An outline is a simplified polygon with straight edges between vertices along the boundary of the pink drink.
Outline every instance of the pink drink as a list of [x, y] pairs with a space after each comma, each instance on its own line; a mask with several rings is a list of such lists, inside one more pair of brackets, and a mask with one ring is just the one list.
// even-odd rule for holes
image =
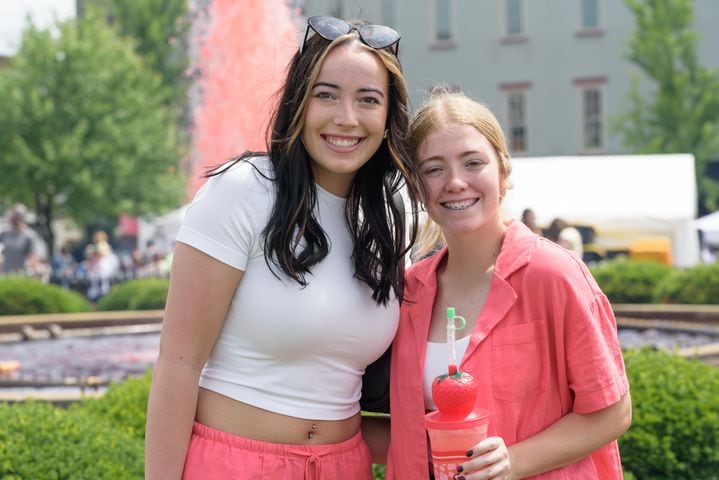
[[426, 424], [430, 439], [435, 478], [437, 480], [453, 480], [457, 472], [456, 467], [469, 459], [464, 454], [477, 443], [487, 437], [489, 414], [487, 410], [477, 408], [465, 418], [460, 420], [449, 420], [438, 411], [428, 413], [425, 417]]

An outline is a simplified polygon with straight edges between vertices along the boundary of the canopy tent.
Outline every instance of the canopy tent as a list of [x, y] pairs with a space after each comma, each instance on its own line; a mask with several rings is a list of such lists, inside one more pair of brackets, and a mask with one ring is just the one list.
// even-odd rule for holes
[[538, 225], [545, 226], [558, 217], [575, 224], [592, 226], [596, 233], [595, 242], [609, 249], [628, 249], [634, 240], [650, 237], [667, 237], [671, 239], [673, 263], [677, 266], [691, 266], [699, 261], [699, 242], [695, 224], [697, 196], [694, 157], [689, 154], [665, 155], [572, 156], [556, 157], [513, 157], [511, 178], [514, 187], [506, 194], [505, 206], [508, 215], [518, 219], [525, 208], [531, 208], [535, 213]]
[[140, 250], [144, 251], [148, 241], [153, 241], [156, 247], [161, 251], [165, 252], [169, 251], [173, 248], [176, 237], [186, 213], [188, 205], [185, 205], [162, 216], [151, 218], [141, 218], [139, 223], [137, 243]]
[[704, 242], [713, 246], [719, 246], [719, 211], [717, 211], [700, 218], [694, 222], [695, 227], [702, 232]]

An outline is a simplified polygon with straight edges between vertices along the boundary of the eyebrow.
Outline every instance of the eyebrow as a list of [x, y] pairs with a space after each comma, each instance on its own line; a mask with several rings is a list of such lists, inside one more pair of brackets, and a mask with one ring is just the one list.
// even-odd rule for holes
[[[362, 87], [358, 89], [357, 88], [357, 92], [366, 93], [375, 93], [379, 95], [383, 98], [385, 97], [384, 93], [380, 89], [373, 87]], [[341, 86], [328, 82], [323, 82], [321, 81], [314, 84], [312, 89], [323, 86], [329, 88], [339, 90]]]
[[[468, 150], [463, 152], [458, 156], [461, 158], [476, 155], [480, 155], [484, 160], [486, 156], [482, 151], [476, 150]], [[427, 158], [420, 161], [420, 164], [430, 161], [437, 160], [444, 160], [446, 156], [439, 154], [441, 155], [435, 155]]]

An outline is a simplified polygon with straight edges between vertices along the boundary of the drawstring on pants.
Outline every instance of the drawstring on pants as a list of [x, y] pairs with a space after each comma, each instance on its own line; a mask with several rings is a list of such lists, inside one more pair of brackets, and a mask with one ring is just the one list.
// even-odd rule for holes
[[320, 457], [316, 455], [312, 455], [307, 458], [305, 465], [305, 480], [321, 480], [322, 464]]

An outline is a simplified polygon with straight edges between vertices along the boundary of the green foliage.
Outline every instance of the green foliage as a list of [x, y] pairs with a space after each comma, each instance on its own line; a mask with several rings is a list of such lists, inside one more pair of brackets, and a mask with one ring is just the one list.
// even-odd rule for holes
[[46, 403], [27, 402], [16, 404], [0, 404], [0, 477], [6, 480], [45, 479], [52, 480], [79, 479], [110, 480], [143, 478], [143, 442], [113, 428], [101, 419], [78, 410], [65, 410]]
[[671, 479], [686, 478], [711, 480], [719, 478], [719, 369], [695, 360], [688, 360], [664, 352], [645, 349], [625, 351], [625, 361], [631, 387], [633, 414], [632, 426], [619, 442], [624, 468], [639, 479]]
[[145, 440], [145, 430], [147, 403], [150, 387], [152, 374], [149, 370], [143, 377], [130, 378], [121, 383], [112, 384], [102, 397], [86, 399], [81, 403], [72, 406], [71, 410], [78, 409], [109, 422], [113, 427], [136, 439]]
[[644, 261], [635, 261], [624, 258], [617, 258], [592, 267], [591, 272], [600, 287], [612, 303], [649, 303], [653, 301], [655, 289], [658, 283], [673, 270], [669, 267], [658, 262]]
[[99, 217], [116, 217], [119, 213], [140, 214], [153, 213], [176, 206], [184, 194], [184, 181], [179, 172], [179, 163], [185, 149], [183, 135], [176, 127], [175, 113], [167, 104], [168, 94], [159, 75], [150, 69], [136, 53], [132, 41], [120, 38], [116, 31], [97, 15], [89, 14], [85, 18], [56, 23], [52, 30], [41, 30], [31, 27], [24, 32], [19, 52], [0, 72], [0, 125], [12, 127], [0, 130], [0, 201], [19, 201], [31, 206], [38, 215], [41, 233], [48, 244], [52, 245], [51, 220], [57, 216], [65, 216], [81, 224]]
[[699, 265], [685, 270], [675, 270], [657, 285], [654, 300], [659, 303], [692, 304], [719, 304], [719, 263], [707, 265]]
[[177, 105], [182, 113], [186, 101], [189, 82], [185, 73], [189, 64], [186, 37], [190, 24], [188, 17], [188, 0], [134, 0], [130, 2], [126, 0], [89, 0], [84, 3], [94, 5], [108, 12], [117, 24], [121, 35], [135, 40], [137, 53], [141, 55], [153, 69], [161, 75], [164, 85], [169, 89], [172, 102]]
[[69, 313], [91, 311], [90, 306], [84, 297], [75, 292], [64, 289], [56, 285], [46, 284], [34, 278], [17, 276], [0, 277], [0, 315], [16, 315], [50, 313]]
[[695, 156], [701, 211], [714, 211], [719, 205], [719, 185], [707, 175], [707, 161], [719, 153], [719, 71], [702, 66], [698, 61], [696, 34], [693, 28], [693, 0], [626, 0], [626, 4], [635, 16], [636, 26], [629, 43], [628, 57], [651, 82], [653, 95], [645, 95], [645, 88], [640, 92], [640, 80], [635, 78], [623, 110], [614, 120], [614, 129], [623, 136], [624, 144], [637, 153], [691, 153]]
[[145, 310], [162, 309], [164, 308], [169, 286], [169, 280], [164, 278], [149, 278], [141, 279], [131, 280], [115, 286], [110, 292], [99, 300], [97, 306], [98, 310], [104, 311], [127, 310]]

